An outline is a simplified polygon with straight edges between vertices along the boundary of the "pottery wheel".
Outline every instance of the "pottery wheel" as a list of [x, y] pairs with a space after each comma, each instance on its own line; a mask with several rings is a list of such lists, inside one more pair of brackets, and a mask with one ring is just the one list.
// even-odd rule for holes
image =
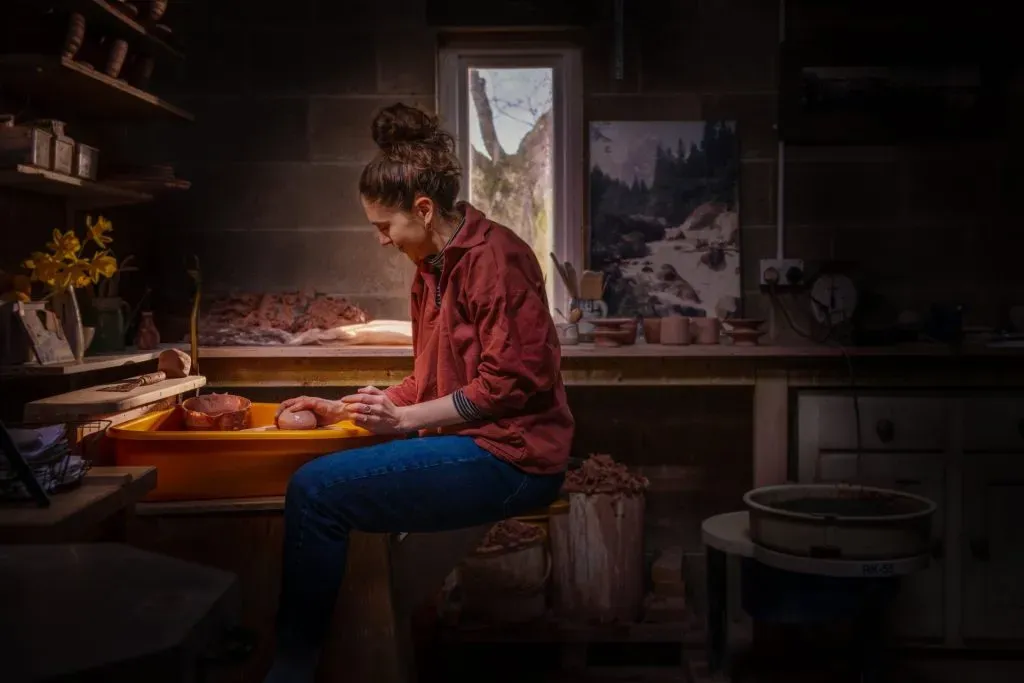
[[887, 560], [849, 560], [806, 557], [777, 552], [754, 543], [749, 537], [749, 511], [740, 511], [718, 515], [707, 519], [702, 524], [702, 539], [706, 545], [731, 555], [751, 558], [763, 564], [783, 571], [841, 578], [882, 578], [908, 575], [926, 568], [931, 560], [929, 555]]

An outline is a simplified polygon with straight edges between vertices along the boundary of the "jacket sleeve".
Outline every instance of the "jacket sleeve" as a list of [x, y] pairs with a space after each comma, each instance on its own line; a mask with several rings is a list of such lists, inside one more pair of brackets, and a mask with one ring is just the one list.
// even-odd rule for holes
[[[389, 387], [384, 390], [385, 395], [397, 406], [408, 406], [416, 403], [418, 395], [415, 373], [411, 373], [398, 384]], [[419, 311], [419, 301], [414, 291], [411, 297], [410, 312], [414, 354], [417, 347]]]
[[[463, 414], [474, 414], [481, 418], [499, 418], [522, 410], [533, 395], [553, 389], [560, 371], [560, 352], [542, 284], [539, 268], [529, 268], [529, 264], [504, 263], [499, 266], [492, 256], [487, 256], [493, 262], [475, 269], [479, 274], [468, 291], [468, 312], [475, 325], [482, 349], [477, 376], [458, 392], [462, 395], [456, 398], [456, 407], [462, 399], [470, 403], [458, 411]], [[534, 270], [535, 277], [530, 277], [529, 272]]]

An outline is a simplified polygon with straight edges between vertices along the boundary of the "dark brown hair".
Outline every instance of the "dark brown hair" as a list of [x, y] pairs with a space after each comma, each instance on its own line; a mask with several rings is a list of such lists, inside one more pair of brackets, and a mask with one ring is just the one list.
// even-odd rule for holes
[[461, 168], [455, 153], [455, 143], [452, 136], [440, 128], [438, 118], [412, 106], [397, 103], [379, 111], [371, 125], [372, 137], [380, 150], [364, 169], [360, 177], [359, 188], [361, 195], [368, 200], [386, 206], [411, 211], [414, 200], [421, 196], [429, 197], [444, 215], [451, 215], [460, 189]]

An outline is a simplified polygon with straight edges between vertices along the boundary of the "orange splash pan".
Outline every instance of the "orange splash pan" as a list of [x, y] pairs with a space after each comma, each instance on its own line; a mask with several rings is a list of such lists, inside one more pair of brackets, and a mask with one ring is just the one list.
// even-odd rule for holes
[[[323, 455], [381, 443], [391, 437], [376, 436], [348, 421], [315, 430], [219, 431], [189, 431], [185, 429], [183, 411], [180, 406], [151, 413], [108, 429], [107, 436], [113, 440], [116, 463], [120, 466], [153, 466], [157, 468], [157, 487], [146, 496], [145, 501], [172, 501], [230, 499], [283, 496], [293, 473], [306, 462]], [[253, 403], [251, 409], [252, 428], [273, 426], [278, 403]]]

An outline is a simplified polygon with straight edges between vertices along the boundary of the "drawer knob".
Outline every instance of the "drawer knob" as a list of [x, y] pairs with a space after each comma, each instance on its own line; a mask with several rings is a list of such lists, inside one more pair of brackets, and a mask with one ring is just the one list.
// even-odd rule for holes
[[1024, 418], [1020, 418], [1017, 423], [1017, 428], [1019, 435], [1023, 436], [1024, 438]]
[[879, 438], [882, 443], [890, 443], [894, 438], [894, 425], [890, 420], [882, 419], [876, 425], [876, 432]]
[[991, 558], [989, 543], [987, 538], [975, 538], [970, 541], [970, 548], [972, 556], [977, 560], [982, 561], [989, 561]]

